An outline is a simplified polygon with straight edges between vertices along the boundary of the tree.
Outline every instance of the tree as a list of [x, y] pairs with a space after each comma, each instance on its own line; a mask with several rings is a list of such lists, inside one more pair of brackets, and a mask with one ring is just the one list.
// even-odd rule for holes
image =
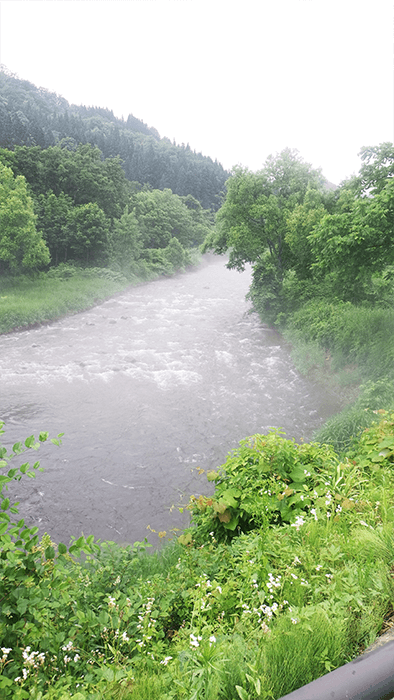
[[[299, 222], [293, 221], [293, 236], [289, 236], [288, 221], [297, 208], [305, 204], [306, 193], [313, 204], [313, 192], [321, 191], [325, 183], [320, 170], [315, 170], [300, 158], [297, 151], [286, 149], [279, 154], [268, 158], [262, 170], [256, 173], [237, 166], [227, 183], [227, 194], [223, 204], [217, 215], [217, 232], [206, 239], [202, 250], [212, 249], [218, 254], [230, 251], [228, 267], [242, 271], [247, 263], [252, 263], [253, 279], [250, 295], [256, 308], [267, 320], [274, 321], [283, 307], [284, 285], [290, 270], [293, 274], [298, 258], [296, 248], [303, 232]], [[299, 268], [305, 270], [308, 246], [304, 244], [303, 260], [299, 260]]]
[[50, 260], [49, 251], [36, 227], [36, 218], [31, 197], [28, 194], [25, 178], [21, 176], [14, 177], [12, 170], [0, 163], [0, 264], [3, 263], [3, 268], [13, 270], [23, 269], [28, 270], [35, 270], [48, 264]]
[[381, 191], [386, 185], [388, 179], [393, 178], [394, 174], [394, 146], [392, 142], [385, 142], [375, 147], [363, 147], [359, 154], [363, 162], [358, 175], [354, 180], [354, 184], [359, 194], [375, 194]]
[[352, 197], [346, 188], [338, 201], [337, 211], [330, 215], [325, 215], [311, 233], [309, 238], [315, 261], [313, 265], [316, 275], [330, 276], [334, 294], [344, 300], [359, 302], [368, 297], [371, 278], [374, 274], [384, 274], [385, 270], [394, 264], [394, 179], [387, 178], [385, 184], [381, 183], [376, 196]]
[[305, 195], [303, 203], [296, 206], [288, 217], [286, 222], [287, 228], [285, 239], [291, 254], [291, 267], [296, 272], [298, 279], [311, 279], [313, 276], [313, 270], [312, 265], [313, 261], [312, 247], [310, 235], [323, 218], [328, 212], [324, 200], [324, 194], [318, 190], [312, 189], [308, 189]]
[[50, 191], [45, 194], [39, 195], [36, 201], [36, 209], [38, 216], [38, 226], [41, 231], [50, 251], [52, 264], [58, 265], [59, 261], [66, 261], [67, 259], [70, 233], [68, 224], [73, 206], [71, 198], [62, 192], [57, 196]]
[[139, 259], [142, 249], [141, 236], [137, 220], [134, 211], [129, 212], [128, 205], [120, 219], [115, 221], [111, 236], [111, 265], [115, 264], [118, 267], [123, 270], [132, 267], [132, 263]]
[[164, 250], [165, 257], [172, 265], [174, 270], [178, 270], [184, 268], [188, 261], [188, 255], [182, 245], [177, 238], [173, 237], [170, 241], [168, 245]]
[[173, 237], [177, 238], [184, 247], [188, 247], [192, 244], [194, 237], [201, 240], [200, 225], [197, 214], [188, 208], [181, 197], [172, 193], [171, 189], [159, 190], [151, 190], [144, 188], [142, 191], [133, 195], [133, 201], [142, 236], [144, 247], [149, 248], [165, 248]]
[[102, 256], [107, 254], [109, 230], [109, 222], [103, 211], [100, 209], [96, 203], [89, 203], [73, 208], [70, 212], [68, 223], [69, 248], [75, 259], [83, 260], [87, 264], [93, 261], [101, 261]]
[[267, 253], [281, 280], [291, 261], [291, 255], [286, 239], [288, 217], [297, 205], [301, 204], [308, 189], [317, 189], [323, 187], [323, 179], [319, 170], [313, 170], [309, 164], [303, 162], [296, 151], [285, 149], [277, 157], [270, 156], [262, 170], [256, 173], [240, 167], [234, 168], [232, 177], [227, 181], [227, 195], [223, 205], [217, 214], [218, 232], [216, 240], [210, 242], [215, 251], [220, 253], [230, 249], [229, 267], [243, 270], [246, 263], [257, 264], [267, 260]]

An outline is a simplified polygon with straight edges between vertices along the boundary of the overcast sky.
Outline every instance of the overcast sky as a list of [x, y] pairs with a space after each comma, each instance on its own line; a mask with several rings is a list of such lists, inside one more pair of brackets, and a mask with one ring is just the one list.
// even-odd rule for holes
[[298, 149], [303, 159], [322, 169], [325, 176], [336, 184], [360, 169], [359, 148], [393, 140], [393, 0], [208, 0], [3, 0], [0, 4], [0, 62], [20, 77], [62, 95], [71, 103], [108, 107], [119, 117], [133, 114], [166, 136], [218, 160], [228, 169], [239, 163], [253, 170], [261, 168], [267, 156], [288, 147]]

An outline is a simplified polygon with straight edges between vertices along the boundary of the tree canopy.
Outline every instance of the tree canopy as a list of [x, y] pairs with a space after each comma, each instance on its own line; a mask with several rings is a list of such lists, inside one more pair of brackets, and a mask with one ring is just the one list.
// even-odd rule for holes
[[28, 193], [25, 179], [21, 176], [14, 177], [12, 170], [0, 163], [0, 268], [14, 270], [34, 270], [48, 264], [50, 259], [49, 251], [36, 227], [36, 219], [32, 200]]
[[266, 320], [275, 321], [298, 308], [305, 302], [318, 296], [359, 304], [366, 302], [384, 303], [384, 290], [389, 290], [394, 273], [394, 146], [388, 142], [375, 147], [363, 148], [361, 152], [362, 164], [359, 174], [342, 183], [335, 191], [329, 189], [320, 172], [304, 162], [296, 151], [286, 149], [276, 156], [270, 156], [261, 170], [255, 173], [240, 167], [235, 168], [227, 184], [227, 195], [217, 215], [218, 228], [205, 239], [204, 248], [220, 253], [229, 251], [229, 266], [241, 270], [248, 263], [252, 264], [253, 278], [250, 296]]
[[288, 266], [290, 255], [289, 247], [286, 241], [286, 226], [287, 218], [297, 205], [301, 204], [308, 189], [322, 187], [323, 180], [320, 171], [312, 169], [310, 165], [303, 162], [296, 151], [287, 148], [279, 154], [268, 158], [263, 169], [255, 173], [237, 166], [227, 183], [227, 196], [217, 216], [218, 232], [216, 239], [209, 241], [209, 246], [218, 252], [230, 249], [229, 266], [242, 270], [247, 262], [254, 264], [262, 261], [268, 252], [272, 262], [281, 277]]

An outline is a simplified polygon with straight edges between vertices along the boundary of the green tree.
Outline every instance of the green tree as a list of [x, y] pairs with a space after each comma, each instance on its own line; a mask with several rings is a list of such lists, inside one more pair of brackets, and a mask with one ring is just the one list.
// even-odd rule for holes
[[[268, 158], [262, 170], [255, 173], [241, 167], [236, 167], [231, 178], [227, 182], [227, 194], [224, 202], [217, 215], [217, 232], [206, 239], [202, 250], [212, 249], [219, 254], [229, 250], [229, 258], [228, 267], [242, 271], [247, 263], [252, 263], [253, 279], [251, 294], [255, 306], [268, 320], [273, 321], [281, 310], [283, 302], [283, 285], [285, 279], [297, 260], [297, 254], [294, 248], [296, 236], [301, 234], [299, 226], [293, 233], [293, 238], [289, 237], [288, 221], [295, 210], [305, 203], [305, 195], [309, 192], [309, 201], [313, 200], [312, 192], [321, 190], [325, 183], [320, 171], [314, 169], [300, 158], [297, 151], [286, 149], [279, 154]], [[301, 267], [305, 267], [308, 248], [305, 244], [304, 257]]]
[[188, 261], [188, 257], [187, 253], [177, 238], [173, 237], [170, 241], [168, 245], [164, 250], [165, 257], [172, 265], [174, 270], [178, 270], [184, 268]]
[[313, 271], [312, 264], [314, 260], [313, 255], [310, 235], [323, 218], [328, 212], [324, 200], [324, 193], [315, 189], [308, 188], [302, 204], [298, 204], [288, 216], [286, 222], [287, 231], [285, 237], [286, 242], [289, 247], [291, 255], [291, 267], [296, 272], [298, 279], [309, 279], [313, 277]]
[[115, 220], [111, 236], [111, 252], [110, 256], [111, 264], [122, 270], [132, 269], [133, 263], [140, 258], [142, 248], [141, 237], [137, 219], [133, 210], [130, 212], [127, 205], [120, 219]]
[[41, 231], [50, 251], [52, 264], [57, 265], [59, 262], [67, 260], [70, 234], [69, 226], [68, 226], [73, 206], [71, 198], [62, 192], [57, 196], [50, 191], [45, 194], [39, 195], [36, 201], [36, 209], [38, 216], [38, 226]]
[[36, 219], [32, 200], [28, 193], [25, 179], [21, 176], [14, 177], [12, 170], [0, 163], [0, 264], [2, 263], [3, 269], [18, 270], [35, 270], [48, 264], [50, 260], [50, 254], [41, 234], [36, 228]]
[[217, 214], [218, 231], [217, 237], [210, 244], [216, 252], [222, 253], [230, 249], [229, 267], [243, 270], [246, 263], [257, 264], [267, 260], [267, 252], [279, 278], [283, 278], [284, 273], [291, 263], [291, 254], [286, 240], [287, 228], [287, 219], [296, 206], [301, 204], [308, 189], [317, 189], [323, 187], [323, 180], [320, 171], [312, 169], [310, 165], [303, 162], [296, 151], [285, 149], [277, 157], [269, 156], [263, 169], [256, 173], [240, 167], [234, 168], [232, 177], [227, 181], [227, 195], [223, 205]]
[[91, 262], [102, 262], [103, 257], [106, 257], [108, 249], [109, 226], [109, 222], [105, 214], [96, 203], [91, 202], [72, 209], [68, 218], [67, 231], [69, 242], [69, 247], [71, 254], [75, 259], [83, 261], [87, 264]]
[[145, 188], [142, 191], [133, 195], [133, 201], [142, 236], [142, 240], [145, 248], [165, 248], [173, 237], [177, 238], [184, 247], [189, 247], [193, 241], [193, 236], [199, 237], [198, 227], [201, 223], [195, 224], [193, 218], [197, 215], [192, 215], [191, 211], [185, 204], [180, 196], [173, 194], [170, 189], [160, 190], [152, 190]]
[[392, 142], [385, 142], [374, 147], [363, 147], [359, 153], [362, 163], [358, 176], [352, 182], [360, 195], [371, 193], [375, 194], [381, 191], [386, 185], [388, 179], [393, 177], [394, 173], [394, 146]]
[[324, 216], [312, 232], [309, 237], [315, 260], [313, 265], [316, 277], [330, 277], [333, 293], [340, 298], [357, 303], [369, 297], [369, 290], [372, 275], [382, 275], [394, 265], [394, 181], [389, 177], [374, 196], [355, 197], [345, 188], [338, 202], [337, 211], [333, 214]]

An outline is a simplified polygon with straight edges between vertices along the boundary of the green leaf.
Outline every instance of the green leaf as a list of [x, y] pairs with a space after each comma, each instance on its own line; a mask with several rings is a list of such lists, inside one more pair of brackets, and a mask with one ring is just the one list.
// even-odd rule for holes
[[59, 543], [58, 546], [58, 551], [60, 554], [64, 554], [67, 553], [67, 546], [63, 543]]
[[5, 498], [2, 502], [0, 508], [5, 511], [6, 510], [9, 508], [10, 502], [9, 498]]
[[234, 531], [238, 525], [239, 517], [238, 515], [233, 515], [230, 521], [228, 522], [222, 521], [224, 526], [227, 530]]
[[187, 546], [185, 545], [191, 544], [192, 540], [192, 536], [190, 532], [183, 535], [179, 536], [177, 541], [181, 544]]
[[45, 550], [45, 555], [46, 559], [54, 559], [55, 557], [55, 551], [53, 547], [52, 546], [48, 546]]
[[29, 605], [29, 601], [28, 599], [20, 598], [19, 600], [18, 598], [17, 608], [18, 612], [22, 615], [25, 613]]
[[241, 700], [249, 700], [249, 695], [245, 689], [240, 686], [236, 685], [235, 687], [239, 696]]
[[214, 470], [209, 470], [208, 472], [207, 470], [206, 476], [208, 481], [214, 481], [218, 476], [218, 472]]
[[24, 443], [27, 448], [31, 448], [34, 446], [35, 442], [35, 440], [34, 435], [30, 436], [31, 437], [26, 438], [25, 443]]
[[304, 472], [304, 468], [296, 467], [295, 469], [291, 471], [289, 475], [291, 479], [295, 482], [303, 483], [306, 479], [306, 476]]
[[44, 442], [48, 439], [49, 435], [49, 433], [45, 431], [44, 432], [40, 432], [39, 436], [39, 440], [40, 442]]

